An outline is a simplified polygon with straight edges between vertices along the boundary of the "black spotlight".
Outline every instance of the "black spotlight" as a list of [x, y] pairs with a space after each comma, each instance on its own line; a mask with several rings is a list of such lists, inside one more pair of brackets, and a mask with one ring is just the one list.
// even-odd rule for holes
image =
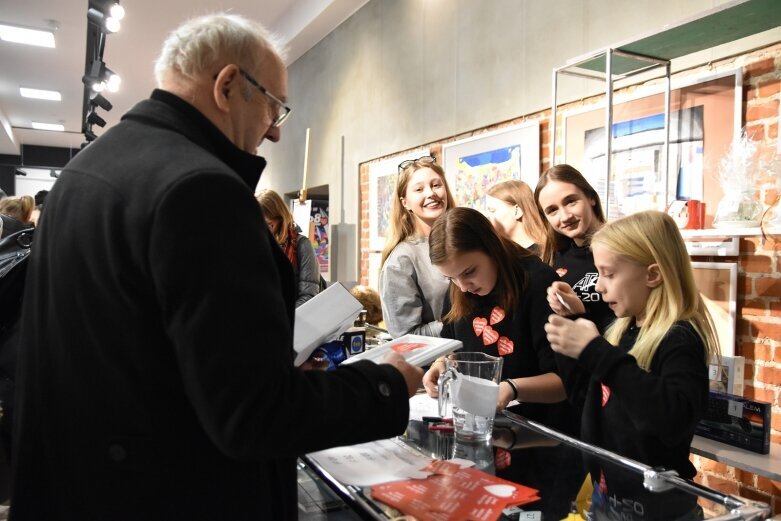
[[113, 106], [102, 94], [98, 93], [93, 93], [90, 100], [92, 104], [97, 106], [101, 108], [106, 111], [110, 111], [113, 107]]
[[87, 119], [87, 124], [91, 125], [95, 124], [102, 128], [106, 126], [106, 121], [101, 117], [93, 111], [88, 114]]

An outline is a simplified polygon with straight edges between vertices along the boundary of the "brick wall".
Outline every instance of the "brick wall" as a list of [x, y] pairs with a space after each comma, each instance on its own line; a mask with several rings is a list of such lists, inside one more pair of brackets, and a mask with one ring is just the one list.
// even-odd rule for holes
[[[781, 238], [743, 237], [740, 242], [740, 254], [736, 257], [697, 257], [693, 260], [737, 262], [739, 266], [737, 339], [736, 354], [746, 358], [745, 396], [773, 403], [772, 442], [781, 444], [781, 403], [778, 398], [781, 387], [781, 268]], [[693, 75], [741, 67], [743, 71], [743, 120], [748, 136], [757, 143], [759, 156], [765, 160], [773, 159], [777, 152], [779, 117], [779, 104], [781, 100], [781, 43], [773, 46], [686, 72]], [[691, 457], [700, 471], [696, 480], [713, 489], [772, 504], [774, 514], [781, 514], [781, 483], [697, 456]], [[428, 145], [434, 156], [440, 159], [443, 144], [481, 133], [535, 119], [540, 121], [540, 172], [549, 168], [550, 110], [513, 119], [494, 126], [454, 136]], [[365, 284], [369, 281], [368, 166], [369, 162], [360, 166], [361, 202], [361, 282]], [[775, 203], [781, 192], [769, 174], [761, 179], [755, 195], [766, 207]], [[599, 97], [559, 107], [562, 112], [584, 104], [597, 103]], [[560, 157], [562, 152], [557, 145], [556, 156]], [[563, 128], [558, 121], [557, 130]]]

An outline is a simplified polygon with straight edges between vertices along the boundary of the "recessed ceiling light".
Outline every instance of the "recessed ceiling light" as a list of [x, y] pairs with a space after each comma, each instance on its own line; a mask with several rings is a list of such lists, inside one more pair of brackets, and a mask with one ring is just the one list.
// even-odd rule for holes
[[61, 101], [61, 93], [58, 91], [20, 87], [20, 92], [21, 96], [28, 98], [40, 99], [47, 100], [57, 101]]
[[65, 129], [63, 124], [44, 123], [38, 122], [32, 122], [32, 127], [37, 130], [60, 131], [64, 131]]
[[53, 48], [55, 47], [54, 33], [50, 31], [39, 30], [3, 24], [0, 24], [0, 39], [5, 41], [25, 44]]

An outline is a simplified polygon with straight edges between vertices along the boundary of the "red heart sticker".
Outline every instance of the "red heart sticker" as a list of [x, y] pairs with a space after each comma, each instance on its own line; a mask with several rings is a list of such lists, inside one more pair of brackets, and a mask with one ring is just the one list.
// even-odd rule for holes
[[611, 395], [611, 389], [607, 386], [605, 384], [601, 384], [602, 395], [602, 399], [601, 404], [603, 408], [606, 406]]
[[568, 270], [565, 268], [560, 268], [556, 269], [556, 272], [560, 278], [565, 276], [567, 274]]
[[495, 330], [489, 325], [486, 325], [483, 331], [483, 341], [484, 345], [489, 345], [495, 343], [499, 337], [499, 333]]
[[493, 325], [498, 323], [502, 321], [505, 317], [505, 313], [503, 309], [497, 306], [491, 310], [490, 317], [490, 324]]
[[514, 350], [514, 342], [506, 337], [501, 335], [498, 342], [498, 350], [500, 355], [503, 356], [511, 354]]
[[477, 337], [481, 335], [488, 322], [486, 318], [477, 317], [473, 319], [473, 329]]

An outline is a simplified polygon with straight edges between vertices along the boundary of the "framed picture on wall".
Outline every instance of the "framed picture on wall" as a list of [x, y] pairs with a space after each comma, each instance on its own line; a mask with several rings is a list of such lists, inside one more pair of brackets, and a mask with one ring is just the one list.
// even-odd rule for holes
[[480, 134], [466, 139], [443, 145], [443, 163], [449, 185], [457, 205], [470, 207], [483, 211], [485, 207], [485, 193], [487, 189], [499, 182], [511, 179], [519, 179], [529, 184], [533, 190], [540, 175], [540, 139], [539, 122], [535, 120], [519, 125], [500, 129], [496, 131]]
[[720, 346], [721, 354], [730, 357], [735, 355], [735, 334], [737, 310], [737, 263], [717, 262], [692, 262], [695, 282], [713, 319]]
[[664, 94], [660, 85], [620, 99], [614, 103], [613, 111], [611, 180], [606, 179], [604, 103], [581, 110], [564, 114], [564, 162], [580, 170], [599, 193], [610, 219], [648, 209], [665, 210], [673, 200], [697, 200], [705, 203], [706, 212], [705, 227], [710, 227], [715, 209], [723, 194], [720, 184], [713, 175], [734, 137], [741, 132], [742, 74], [739, 69], [707, 76], [673, 82], [670, 101], [668, 175], [665, 183], [664, 154]]
[[430, 155], [429, 149], [420, 149], [377, 162], [369, 164], [369, 247], [371, 251], [381, 251], [384, 246], [390, 220], [390, 213], [393, 205], [399, 164], [404, 161]]

